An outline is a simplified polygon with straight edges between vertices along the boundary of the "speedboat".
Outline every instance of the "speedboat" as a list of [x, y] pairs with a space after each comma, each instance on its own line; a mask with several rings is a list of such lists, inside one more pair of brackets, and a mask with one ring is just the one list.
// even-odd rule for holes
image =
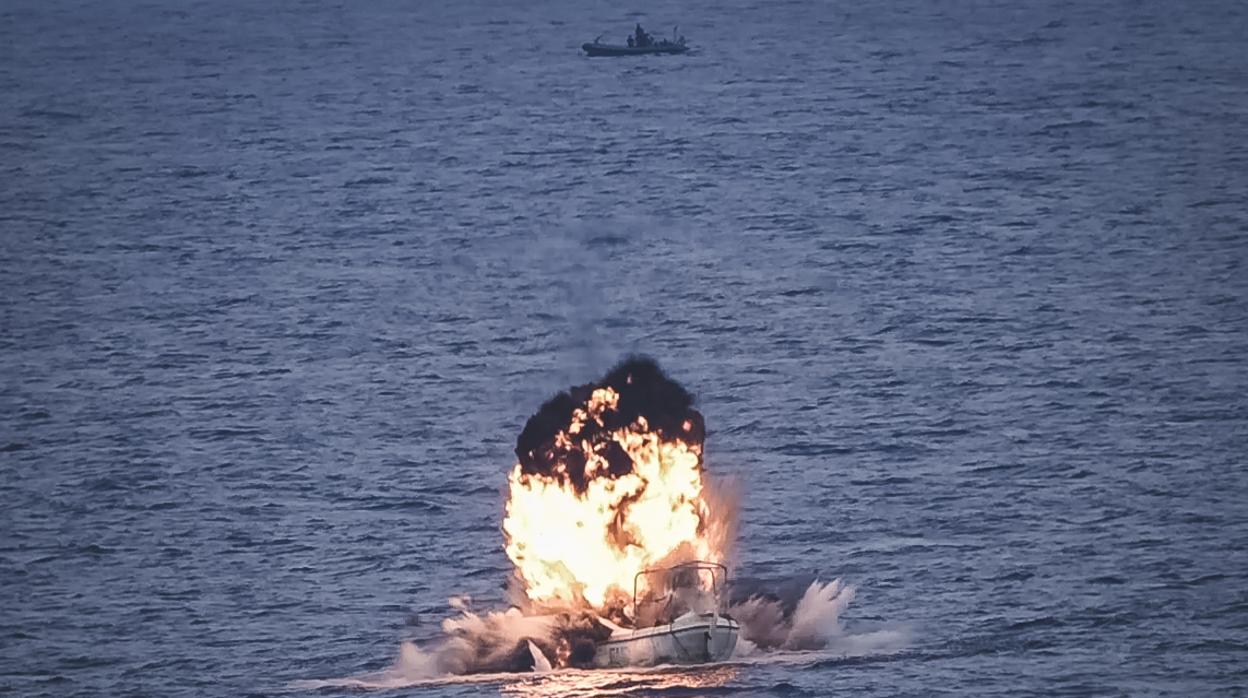
[[681, 39], [676, 41], [662, 40], [646, 46], [632, 46], [601, 43], [597, 40], [583, 44], [582, 49], [589, 56], [613, 57], [658, 54], [681, 54], [688, 51], [688, 45]]
[[[697, 561], [671, 567], [642, 571], [635, 576], [633, 618], [639, 627], [626, 628], [604, 619], [599, 619], [612, 633], [597, 643], [592, 665], [599, 668], [667, 664], [695, 664], [727, 660], [735, 649], [740, 631], [739, 623], [723, 612], [721, 594], [726, 582], [727, 570], [723, 564]], [[638, 597], [638, 580], [643, 577], [657, 578], [661, 581], [642, 597]], [[642, 625], [652, 620], [654, 624]]]

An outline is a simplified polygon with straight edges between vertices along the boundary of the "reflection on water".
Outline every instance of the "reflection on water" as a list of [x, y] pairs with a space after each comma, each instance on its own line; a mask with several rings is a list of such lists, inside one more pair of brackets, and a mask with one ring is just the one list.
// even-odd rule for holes
[[[726, 687], [736, 679], [739, 673], [739, 666], [713, 665], [696, 667], [669, 667], [647, 670], [560, 671], [552, 673], [528, 675], [523, 679], [501, 686], [499, 691], [504, 695], [526, 698], [558, 698], [566, 696], [603, 695], [651, 695], [678, 688], [682, 696], [697, 695], [697, 689], [717, 689]], [[722, 691], [710, 690], [708, 694]]]

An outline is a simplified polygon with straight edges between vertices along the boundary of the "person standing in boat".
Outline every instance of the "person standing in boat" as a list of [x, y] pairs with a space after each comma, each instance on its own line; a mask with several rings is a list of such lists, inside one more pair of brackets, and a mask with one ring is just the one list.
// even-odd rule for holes
[[637, 47], [644, 47], [649, 45], [649, 38], [646, 32], [642, 28], [638, 22], [635, 28], [635, 43]]

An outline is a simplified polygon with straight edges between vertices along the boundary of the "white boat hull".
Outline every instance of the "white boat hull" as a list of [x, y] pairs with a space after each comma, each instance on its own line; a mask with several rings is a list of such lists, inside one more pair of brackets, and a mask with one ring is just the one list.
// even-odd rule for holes
[[729, 617], [711, 613], [700, 614], [686, 613], [671, 624], [639, 629], [616, 629], [608, 639], [598, 644], [594, 659], [594, 666], [600, 668], [665, 664], [690, 664], [722, 661], [728, 659], [735, 649], [739, 634], [739, 624]]

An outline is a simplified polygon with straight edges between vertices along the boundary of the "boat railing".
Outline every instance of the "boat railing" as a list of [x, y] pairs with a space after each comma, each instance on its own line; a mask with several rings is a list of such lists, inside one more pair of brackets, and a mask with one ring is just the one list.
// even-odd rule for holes
[[721, 588], [726, 582], [728, 571], [726, 566], [720, 563], [700, 560], [682, 563], [668, 567], [646, 569], [637, 573], [634, 578], [633, 605], [633, 619], [639, 618], [638, 611], [639, 604], [638, 589], [639, 580], [644, 576], [654, 574], [665, 574], [670, 575], [676, 572], [691, 570], [696, 572], [707, 571], [711, 572], [711, 591], [718, 603]]

